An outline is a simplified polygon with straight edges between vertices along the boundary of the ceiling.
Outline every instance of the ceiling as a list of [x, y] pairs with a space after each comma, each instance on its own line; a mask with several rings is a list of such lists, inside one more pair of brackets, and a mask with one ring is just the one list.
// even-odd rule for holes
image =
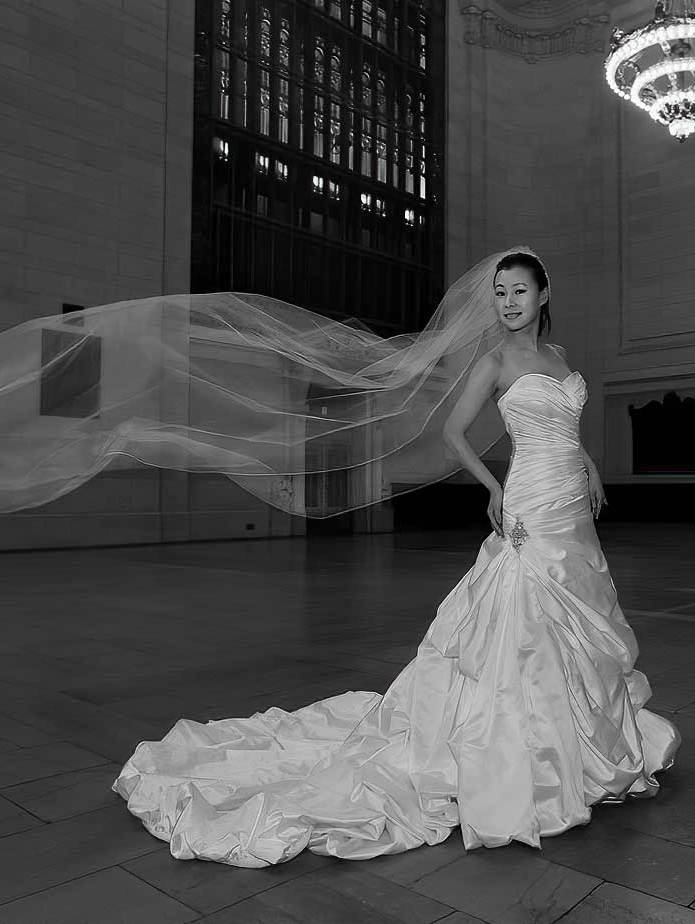
[[586, 6], [586, 3], [582, 4], [579, 0], [497, 0], [498, 5], [511, 12], [522, 10], [526, 12], [541, 12], [551, 15], [556, 12], [565, 12], [570, 8], [574, 8], [578, 13], [582, 6]]
[[503, 7], [508, 10], [513, 11], [521, 8], [525, 6], [533, 5], [533, 0], [498, 0], [499, 5]]

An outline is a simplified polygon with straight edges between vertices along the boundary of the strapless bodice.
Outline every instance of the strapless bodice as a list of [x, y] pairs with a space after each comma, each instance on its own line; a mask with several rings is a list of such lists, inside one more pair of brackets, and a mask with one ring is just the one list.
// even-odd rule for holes
[[[512, 443], [512, 454], [504, 485], [503, 518], [505, 533], [509, 532], [517, 517], [523, 517], [528, 530], [532, 525], [536, 531], [553, 532], [562, 527], [567, 516], [576, 524], [590, 521], [591, 515], [579, 426], [582, 411], [588, 395], [586, 382], [578, 371], [572, 371], [562, 381], [544, 373], [525, 373], [517, 378], [497, 402]], [[564, 517], [557, 516], [562, 510]]]
[[572, 371], [562, 381], [544, 373], [528, 372], [518, 377], [498, 400], [497, 404], [516, 451], [523, 449], [542, 451], [544, 447], [578, 447], [580, 443], [579, 422], [583, 408], [588, 396], [586, 383], [579, 371]]

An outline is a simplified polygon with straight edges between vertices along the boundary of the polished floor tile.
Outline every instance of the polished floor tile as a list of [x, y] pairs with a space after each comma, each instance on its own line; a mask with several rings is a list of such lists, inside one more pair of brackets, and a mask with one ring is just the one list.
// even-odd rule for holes
[[465, 857], [466, 853], [459, 830], [454, 830], [443, 843], [431, 847], [426, 845], [403, 853], [374, 858], [369, 861], [369, 871], [403, 885], [411, 885], [428, 874], [435, 872]]
[[562, 920], [562, 924], [695, 924], [695, 911], [653, 897], [644, 893], [608, 883], [600, 886], [589, 896], [566, 915]]
[[118, 764], [107, 763], [91, 768], [55, 774], [5, 788], [1, 791], [5, 797], [43, 821], [49, 822], [68, 818], [110, 805], [119, 804], [121, 798], [109, 789], [121, 768]]
[[42, 825], [43, 821], [20, 806], [4, 797], [0, 796], [0, 838], [19, 833]]
[[452, 909], [443, 904], [376, 876], [367, 871], [364, 864], [342, 864], [319, 873], [311, 873], [278, 886], [206, 919], [217, 924], [250, 924], [255, 921], [272, 922], [301, 922], [305, 924], [389, 924], [433, 924], [445, 918]]
[[166, 851], [160, 851], [123, 864], [124, 868], [159, 890], [173, 897], [190, 907], [208, 914], [274, 888], [281, 884], [328, 866], [338, 865], [338, 861], [318, 856], [306, 851], [291, 861], [262, 869], [245, 869], [226, 866], [222, 864], [195, 861], [185, 862], [176, 860]]
[[95, 766], [106, 762], [102, 756], [88, 751], [67, 742], [56, 742], [28, 748], [22, 748], [4, 753], [0, 762], [0, 789], [29, 780], [50, 776], [63, 771]]
[[0, 920], [5, 924], [73, 924], [93, 921], [97, 924], [183, 924], [200, 919], [198, 914], [119, 868], [113, 868], [82, 877], [75, 880], [0, 906]]
[[603, 523], [598, 530], [622, 605], [641, 643], [638, 666], [648, 674], [654, 693], [650, 706], [672, 716], [684, 737], [675, 767], [660, 776], [662, 788], [657, 798], [595, 808], [592, 824], [543, 841], [541, 852], [521, 845], [466, 853], [457, 830], [442, 844], [362, 863], [321, 858], [309, 852], [271, 869], [251, 870], [170, 858], [168, 846], [148, 834], [109, 785], [139, 741], [160, 739], [178, 718], [209, 719], [248, 715], [274, 705], [290, 709], [348, 689], [383, 690], [414, 654], [442, 599], [473, 563], [482, 537], [478, 531], [174, 545], [9, 554], [0, 573], [0, 615], [4, 630], [0, 666], [0, 920], [9, 924], [207, 921], [211, 924], [466, 924], [512, 922], [587, 924], [695, 924], [695, 787], [695, 685], [691, 677], [695, 643], [695, 601], [689, 524], [625, 526]]
[[166, 849], [164, 844], [144, 832], [138, 821], [124, 812], [121, 804], [49, 824], [0, 839], [0, 920], [2, 920], [2, 903], [53, 887], [88, 874], [115, 866], [156, 850]]
[[415, 881], [411, 888], [431, 897], [436, 896], [451, 907], [471, 913], [492, 924], [552, 924], [600, 884], [600, 879], [550, 862], [536, 855], [534, 848], [512, 847], [472, 851], [469, 855]]
[[[643, 891], [660, 898], [686, 905], [695, 901], [695, 848], [637, 831], [624, 826], [625, 818], [622, 809], [627, 806], [613, 804], [594, 809], [592, 825], [574, 829], [561, 836], [542, 839], [543, 856], [555, 863], [579, 870], [601, 879]], [[638, 817], [640, 805], [635, 805], [632, 817]]]

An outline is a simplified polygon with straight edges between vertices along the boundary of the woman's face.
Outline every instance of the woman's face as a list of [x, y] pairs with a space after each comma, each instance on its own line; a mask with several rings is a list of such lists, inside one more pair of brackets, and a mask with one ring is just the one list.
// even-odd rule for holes
[[542, 305], [547, 301], [548, 294], [546, 288], [540, 292], [531, 269], [520, 266], [513, 266], [509, 269], [499, 271], [495, 279], [494, 288], [496, 310], [501, 324], [509, 330], [516, 331], [536, 322]]

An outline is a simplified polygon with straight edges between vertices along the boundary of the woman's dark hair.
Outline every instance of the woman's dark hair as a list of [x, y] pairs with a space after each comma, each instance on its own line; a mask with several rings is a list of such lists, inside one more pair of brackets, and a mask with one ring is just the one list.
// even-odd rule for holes
[[[530, 254], [524, 253], [507, 254], [497, 265], [495, 273], [495, 280], [498, 273], [503, 270], [508, 270], [514, 267], [520, 266], [531, 271], [539, 288], [539, 292], [548, 286], [548, 279], [544, 268], [537, 258]], [[550, 297], [540, 309], [538, 328], [538, 335], [542, 336], [546, 327], [549, 336], [551, 330], [550, 303]]]

